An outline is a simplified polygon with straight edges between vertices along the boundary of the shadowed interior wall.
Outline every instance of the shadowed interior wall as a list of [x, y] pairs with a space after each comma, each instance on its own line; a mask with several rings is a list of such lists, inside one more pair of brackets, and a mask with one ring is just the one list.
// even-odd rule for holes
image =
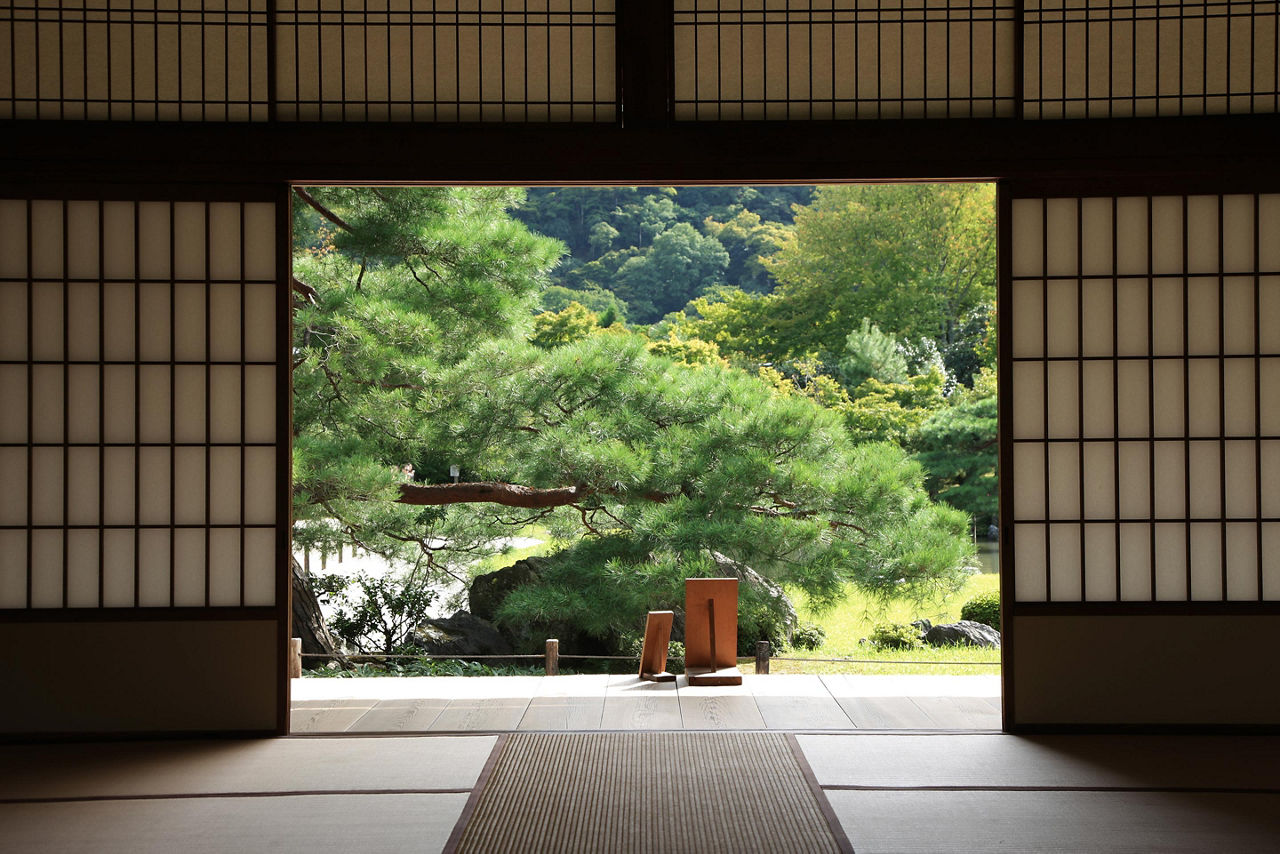
[[[1280, 705], [1260, 695], [1253, 668], [1221, 661], [1239, 650], [1256, 649], [1275, 626], [1280, 589], [1280, 194], [1027, 198], [1017, 191], [1008, 206], [1009, 258], [1005, 295], [1011, 318], [1001, 381], [1007, 407], [1004, 466], [1013, 505], [1005, 508], [1007, 632], [1013, 646], [1013, 724], [1138, 723], [1235, 724], [1277, 720]], [[1197, 684], [1213, 696], [1190, 702]]]
[[[4, 681], [26, 699], [2, 729], [76, 730], [136, 729], [112, 709], [112, 698], [137, 697], [151, 728], [162, 729], [272, 729], [277, 719], [277, 686], [259, 678], [279, 667], [287, 590], [281, 587], [285, 535], [280, 505], [287, 478], [278, 353], [277, 206], [270, 190], [246, 201], [74, 199], [0, 199], [0, 482], [0, 615], [7, 615]], [[84, 692], [67, 709], [62, 692], [35, 689], [34, 677], [75, 672]], [[203, 690], [211, 702], [189, 716], [155, 694], [169, 691], [188, 700]], [[208, 676], [227, 670], [226, 658], [244, 657], [249, 678], [230, 686]], [[143, 610], [146, 624], [124, 626]]]

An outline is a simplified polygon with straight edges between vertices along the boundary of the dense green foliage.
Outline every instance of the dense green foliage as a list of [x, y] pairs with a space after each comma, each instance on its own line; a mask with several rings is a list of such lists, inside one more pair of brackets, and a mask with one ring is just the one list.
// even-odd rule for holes
[[[671, 324], [657, 339], [623, 324], [621, 314], [599, 290], [538, 315], [538, 300], [552, 285], [563, 244], [533, 233], [507, 213], [522, 204], [519, 191], [331, 188], [311, 193], [324, 227], [308, 212], [301, 216], [295, 272], [317, 295], [297, 309], [295, 328], [295, 510], [298, 544], [331, 550], [340, 540], [395, 559], [423, 586], [446, 574], [462, 577], [505, 537], [536, 521], [568, 546], [549, 556], [547, 572], [507, 596], [497, 618], [512, 634], [590, 638], [611, 649], [626, 649], [648, 610], [681, 606], [684, 577], [722, 573], [716, 553], [805, 592], [813, 605], [833, 604], [850, 581], [877, 598], [933, 598], [962, 586], [973, 558], [966, 514], [928, 500], [923, 469], [897, 445], [867, 441], [850, 430], [849, 412], [857, 403], [833, 377], [798, 362], [763, 376], [735, 350]], [[610, 190], [620, 214], [591, 222], [600, 207], [582, 191], [563, 191], [571, 238], [605, 254], [624, 252], [611, 285], [628, 297], [626, 309], [649, 317], [715, 283], [735, 263], [750, 268], [740, 245], [736, 261], [720, 239], [688, 223], [689, 213], [738, 221], [744, 234], [754, 226], [737, 199], [768, 206], [742, 188], [716, 188], [728, 207], [676, 205], [683, 192]], [[740, 593], [743, 642], [775, 637], [779, 602], [765, 586], [746, 583]], [[476, 490], [510, 483], [547, 502], [523, 508], [497, 505]], [[397, 642], [368, 619], [359, 625], [352, 610], [347, 635], [386, 649]], [[898, 407], [910, 410], [917, 377], [909, 377]], [[622, 250], [611, 248], [633, 235], [638, 242]]]
[[973, 597], [962, 606], [960, 614], [961, 619], [985, 624], [999, 631], [1001, 627], [1000, 606], [1000, 599], [998, 590]]

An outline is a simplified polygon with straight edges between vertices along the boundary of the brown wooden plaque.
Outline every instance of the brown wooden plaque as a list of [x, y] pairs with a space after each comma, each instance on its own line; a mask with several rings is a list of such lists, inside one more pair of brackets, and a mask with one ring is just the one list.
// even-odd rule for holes
[[640, 678], [650, 681], [658, 682], [675, 681], [675, 675], [666, 671], [669, 643], [674, 615], [673, 611], [652, 611], [648, 613], [640, 666]]
[[738, 604], [738, 578], [691, 578], [686, 580], [686, 623], [685, 636], [686, 658], [686, 673], [690, 685], [722, 685], [741, 684], [742, 676], [736, 665]]

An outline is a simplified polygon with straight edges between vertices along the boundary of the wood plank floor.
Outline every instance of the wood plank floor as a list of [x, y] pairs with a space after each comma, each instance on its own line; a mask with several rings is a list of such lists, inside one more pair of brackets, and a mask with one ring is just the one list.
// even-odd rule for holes
[[793, 731], [890, 730], [997, 730], [1001, 725], [998, 676], [955, 677], [778, 675], [746, 675], [741, 686], [689, 686], [682, 676], [676, 682], [650, 683], [629, 675], [533, 677], [309, 679], [293, 680], [292, 731], [301, 734], [353, 732], [476, 732], [608, 730], [784, 730]]

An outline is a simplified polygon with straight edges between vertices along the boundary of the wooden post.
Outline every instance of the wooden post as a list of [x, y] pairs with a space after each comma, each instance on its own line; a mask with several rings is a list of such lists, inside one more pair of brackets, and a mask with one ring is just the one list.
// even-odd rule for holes
[[288, 672], [289, 678], [300, 678], [302, 675], [302, 661], [301, 657], [302, 647], [302, 638], [291, 638], [289, 642]]
[[547, 639], [545, 645], [545, 672], [547, 676], [552, 676], [559, 675], [559, 653], [558, 649], [559, 643], [558, 639]]
[[648, 613], [641, 658], [639, 675], [641, 679], [654, 682], [675, 681], [676, 677], [666, 670], [670, 636], [674, 615], [673, 611], [653, 611]]
[[758, 675], [765, 675], [770, 673], [770, 646], [768, 641], [759, 641], [756, 646], [756, 660], [755, 673]]

